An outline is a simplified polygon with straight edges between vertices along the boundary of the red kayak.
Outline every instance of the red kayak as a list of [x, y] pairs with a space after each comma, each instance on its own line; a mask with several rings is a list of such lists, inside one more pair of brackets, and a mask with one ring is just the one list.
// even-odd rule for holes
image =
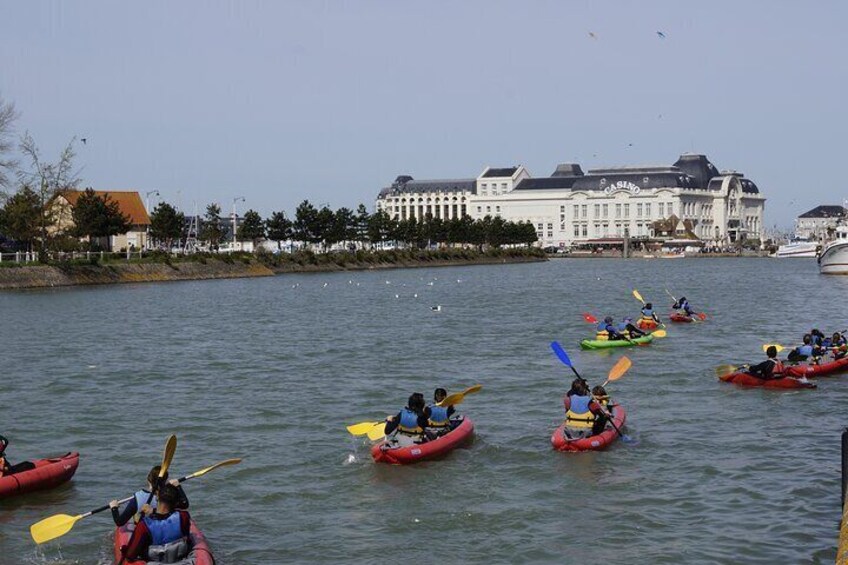
[[79, 464], [79, 452], [70, 452], [64, 455], [53, 458], [48, 458], [35, 461], [33, 469], [18, 472], [11, 475], [0, 477], [0, 499], [6, 498], [35, 491], [54, 488], [70, 480], [75, 473]]
[[429, 459], [433, 459], [443, 456], [456, 448], [468, 443], [472, 439], [474, 428], [473, 422], [467, 417], [462, 417], [461, 422], [450, 432], [433, 440], [418, 444], [403, 447], [393, 446], [384, 440], [371, 448], [372, 457], [377, 462], [399, 465], [404, 464], [410, 464]]
[[636, 326], [640, 329], [645, 330], [652, 330], [658, 328], [658, 323], [653, 320], [646, 320], [640, 319], [636, 322]]
[[[567, 451], [574, 452], [598, 450], [603, 449], [618, 438], [618, 434], [613, 427], [609, 425], [603, 432], [597, 435], [578, 439], [570, 439], [565, 435], [564, 430], [565, 425], [563, 424], [556, 429], [551, 438], [551, 442], [555, 450], [564, 452]], [[609, 409], [613, 417], [613, 421], [620, 431], [625, 422], [626, 413], [623, 407], [619, 405], [611, 405]]]
[[775, 379], [763, 379], [748, 373], [741, 372], [734, 373], [720, 377], [720, 380], [726, 382], [745, 387], [760, 387], [780, 389], [812, 389], [817, 388], [817, 385], [801, 381], [791, 377], [786, 377]]
[[[176, 562], [170, 561], [166, 563], [173, 563], [177, 565], [214, 565], [215, 561], [204, 535], [199, 529], [193, 519], [191, 523], [189, 546], [190, 544], [190, 554], [184, 559]], [[115, 563], [120, 563], [122, 557], [121, 548], [125, 546], [129, 543], [135, 524], [131, 521], [126, 524], [116, 529], [114, 538], [113, 551]], [[146, 565], [147, 562], [139, 560], [124, 560], [123, 565]]]
[[691, 323], [695, 321], [695, 318], [684, 314], [674, 313], [670, 315], [670, 321], [677, 323]]
[[788, 366], [784, 369], [787, 376], [798, 377], [814, 377], [825, 376], [848, 370], [848, 357], [845, 357], [826, 363], [815, 365], [804, 364], [800, 365]]

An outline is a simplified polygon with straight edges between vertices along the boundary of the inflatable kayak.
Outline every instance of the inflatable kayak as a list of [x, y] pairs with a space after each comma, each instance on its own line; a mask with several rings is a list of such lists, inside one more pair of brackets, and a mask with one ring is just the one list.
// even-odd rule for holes
[[802, 364], [802, 365], [787, 366], [785, 370], [786, 376], [799, 377], [814, 377], [825, 376], [848, 370], [848, 357], [844, 357], [830, 362], [817, 365]]
[[18, 472], [11, 475], [0, 477], [0, 500], [10, 497], [35, 491], [54, 488], [70, 480], [75, 473], [79, 464], [79, 452], [70, 452], [64, 455], [52, 458], [41, 459], [34, 462], [35, 468]]
[[645, 336], [629, 340], [583, 340], [579, 343], [582, 349], [602, 349], [620, 347], [628, 347], [640, 345], [647, 345], [651, 343], [654, 337], [650, 334]]
[[[158, 561], [158, 563], [168, 563], [178, 565], [214, 565], [215, 561], [213, 556], [209, 548], [205, 537], [199, 529], [193, 519], [191, 522], [189, 545], [189, 553], [187, 557], [181, 560], [175, 560]], [[116, 529], [114, 538], [113, 553], [116, 564], [120, 562], [122, 557], [121, 549], [128, 544], [135, 526], [133, 522], [131, 521], [126, 524]], [[140, 560], [124, 560], [122, 565], [146, 565], [147, 562]]]
[[636, 323], [637, 327], [642, 330], [652, 330], [658, 328], [658, 323], [653, 320], [647, 320], [639, 319]]
[[[618, 438], [618, 434], [612, 426], [608, 423], [606, 429], [600, 434], [584, 438], [576, 439], [569, 439], [564, 432], [564, 423], [556, 429], [551, 438], [551, 442], [555, 450], [560, 451], [578, 452], [583, 451], [601, 450]], [[625, 423], [626, 415], [624, 408], [619, 405], [611, 405], [609, 409], [613, 417], [613, 421], [620, 430]]]
[[670, 321], [677, 323], [691, 323], [696, 321], [695, 317], [685, 315], [685, 314], [674, 313], [670, 315]]
[[815, 384], [803, 382], [795, 378], [786, 377], [775, 379], [763, 379], [745, 372], [734, 373], [720, 377], [720, 381], [731, 383], [739, 386], [750, 387], [760, 387], [782, 389], [787, 389], [818, 388]]
[[470, 418], [462, 417], [455, 420], [456, 424], [453, 430], [442, 436], [424, 443], [401, 447], [384, 440], [371, 448], [372, 457], [377, 462], [399, 465], [404, 464], [410, 464], [429, 459], [438, 458], [469, 442], [473, 436], [474, 426]]

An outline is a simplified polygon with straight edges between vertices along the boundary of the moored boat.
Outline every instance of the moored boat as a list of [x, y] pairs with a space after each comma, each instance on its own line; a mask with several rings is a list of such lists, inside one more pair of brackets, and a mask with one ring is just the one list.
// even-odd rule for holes
[[[552, 445], [555, 450], [573, 452], [600, 450], [603, 449], [618, 438], [618, 433], [613, 426], [608, 423], [606, 429], [599, 434], [583, 438], [569, 438], [565, 433], [565, 425], [563, 422], [554, 432], [551, 438]], [[608, 408], [613, 417], [613, 421], [620, 431], [626, 420], [626, 413], [623, 407], [619, 405], [610, 405]], [[566, 404], [566, 411], [568, 408], [568, 398]]]
[[818, 387], [814, 384], [791, 377], [785, 377], [774, 379], [763, 379], [745, 372], [739, 372], [726, 375], [720, 377], [721, 381], [726, 382], [745, 387], [758, 387], [778, 389], [813, 389]]
[[466, 416], [455, 418], [454, 428], [449, 432], [435, 439], [423, 443], [404, 446], [398, 446], [387, 439], [371, 447], [372, 458], [377, 462], [399, 465], [416, 463], [425, 460], [438, 458], [471, 441], [474, 431], [474, 426], [472, 420]]
[[653, 341], [653, 336], [649, 333], [648, 335], [641, 337], [628, 340], [593, 340], [585, 339], [580, 342], [581, 348], [590, 350], [623, 347], [641, 346], [648, 345]]
[[812, 258], [816, 257], [819, 247], [818, 242], [810, 240], [806, 238], [793, 236], [788, 243], [779, 246], [777, 251], [774, 256], [777, 258]]
[[843, 225], [836, 227], [835, 237], [825, 244], [818, 258], [819, 269], [821, 274], [836, 274], [843, 275], [848, 274], [848, 226]]
[[800, 377], [816, 377], [825, 376], [845, 371], [848, 371], [848, 357], [844, 357], [827, 363], [815, 364], [805, 364], [786, 366], [785, 373], [787, 376]]
[[[168, 563], [174, 565], [214, 565], [215, 561], [204, 535], [197, 526], [194, 520], [192, 520], [188, 545], [188, 555], [183, 559], [155, 562], [162, 563]], [[122, 558], [122, 548], [128, 544], [133, 533], [134, 525], [132, 521], [116, 529], [113, 544], [113, 552], [115, 563], [120, 563]], [[140, 560], [123, 560], [123, 565], [145, 565], [149, 562]]]
[[676, 312], [671, 314], [669, 318], [672, 322], [679, 323], [691, 323], [695, 321], [694, 317], [678, 313]]
[[66, 454], [56, 457], [37, 460], [33, 462], [35, 466], [31, 469], [0, 477], [0, 500], [14, 496], [36, 491], [54, 488], [70, 480], [75, 473], [79, 464], [79, 452], [70, 452]]

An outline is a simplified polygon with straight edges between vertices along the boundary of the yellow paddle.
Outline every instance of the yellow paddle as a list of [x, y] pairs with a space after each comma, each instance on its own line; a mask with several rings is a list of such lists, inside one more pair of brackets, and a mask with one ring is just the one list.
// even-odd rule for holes
[[386, 421], [379, 423], [370, 430], [368, 431], [367, 436], [369, 440], [374, 441], [379, 440], [385, 437], [385, 429]]
[[728, 364], [724, 365], [720, 365], [715, 368], [715, 373], [718, 378], [737, 372], [739, 369], [743, 369], [747, 367], [747, 365], [738, 366]]
[[638, 300], [644, 305], [646, 304], [645, 300], [644, 300], [639, 292], [635, 289], [632, 292], [633, 296]]
[[[30, 528], [30, 532], [33, 539], [38, 545], [65, 535], [72, 529], [76, 522], [89, 516], [109, 509], [109, 505], [107, 504], [86, 513], [74, 516], [63, 514], [55, 515], [42, 520], [34, 524]], [[213, 470], [223, 466], [232, 465], [242, 462], [240, 458], [226, 460], [186, 476], [179, 479], [179, 483], [187, 480], [201, 476]], [[132, 495], [130, 497], [120, 500], [119, 503], [127, 502], [133, 499]]]
[[667, 334], [666, 330], [659, 329], [648, 334], [656, 338], [663, 338], [667, 336]]
[[781, 352], [785, 349], [789, 349], [790, 348], [777, 344], [763, 344], [762, 347], [763, 352], [767, 351], [769, 347], [775, 347], [777, 352]]
[[366, 435], [373, 427], [386, 422], [363, 422], [357, 424], [351, 425], [346, 428], [349, 433], [355, 436]]
[[619, 379], [629, 370], [632, 365], [632, 363], [628, 357], [622, 356], [610, 370], [607, 379], [603, 384], [604, 388], [608, 383]]
[[468, 388], [462, 392], [454, 393], [448, 396], [441, 401], [437, 403], [437, 406], [446, 406], [457, 405], [461, 403], [466, 395], [478, 392], [482, 389], [482, 385], [478, 384], [479, 385], [474, 385]]

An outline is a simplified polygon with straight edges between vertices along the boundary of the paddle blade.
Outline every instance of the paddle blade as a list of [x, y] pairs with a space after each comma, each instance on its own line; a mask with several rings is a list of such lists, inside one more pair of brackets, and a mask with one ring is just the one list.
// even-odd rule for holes
[[570, 359], [568, 355], [558, 342], [551, 342], [551, 348], [556, 355], [562, 363], [569, 367], [573, 367]]
[[633, 296], [643, 304], [645, 304], [645, 302], [640, 293], [635, 289], [632, 292]]
[[707, 315], [705, 313], [701, 312], [696, 314], [698, 318], [702, 321], [704, 321], [707, 319]]
[[30, 532], [32, 537], [36, 544], [41, 544], [62, 536], [69, 532], [77, 521], [82, 517], [81, 515], [73, 516], [63, 514], [59, 514], [44, 519], [34, 524], [30, 528]]
[[464, 392], [465, 395], [472, 394], [478, 392], [482, 389], [482, 385], [481, 384], [477, 384], [467, 388]]
[[471, 394], [477, 392], [482, 389], [482, 385], [475, 385], [470, 387], [463, 392], [455, 393], [448, 396], [441, 401], [437, 403], [437, 406], [448, 406], [460, 404], [464, 399], [465, 395]]
[[677, 300], [670, 292], [667, 288], [663, 289], [665, 290], [666, 294], [670, 297], [676, 302]]
[[778, 353], [786, 349], [784, 346], [777, 344], [764, 344], [762, 347], [763, 352], [767, 351], [769, 347], [775, 347]]
[[381, 422], [371, 428], [367, 433], [368, 438], [373, 441], [379, 440], [385, 437], [385, 422]]
[[620, 358], [612, 368], [609, 373], [607, 381], [614, 381], [620, 378], [628, 371], [632, 364], [628, 357], [624, 356], [625, 357]]
[[365, 435], [373, 427], [379, 423], [377, 422], [363, 422], [357, 424], [351, 425], [346, 428], [349, 433], [355, 436]]
[[177, 440], [176, 436], [172, 434], [167, 440], [159, 473], [159, 479], [163, 478], [166, 474], [169, 468], [177, 446]]
[[661, 330], [656, 330], [649, 334], [656, 338], [663, 338], [667, 336], [667, 334], [666, 330], [665, 330], [659, 329]]
[[196, 472], [188, 476], [187, 478], [194, 478], [202, 476], [211, 471], [224, 466], [228, 466], [238, 464], [243, 460], [240, 458], [233, 458], [231, 459], [225, 460], [216, 464]]
[[722, 377], [736, 372], [738, 368], [737, 366], [726, 364], [728, 365], [720, 365], [715, 368], [715, 373], [718, 378]]
[[596, 324], [598, 321], [595, 317], [588, 313], [583, 312], [585, 313], [582, 314], [583, 319], [588, 323]]

